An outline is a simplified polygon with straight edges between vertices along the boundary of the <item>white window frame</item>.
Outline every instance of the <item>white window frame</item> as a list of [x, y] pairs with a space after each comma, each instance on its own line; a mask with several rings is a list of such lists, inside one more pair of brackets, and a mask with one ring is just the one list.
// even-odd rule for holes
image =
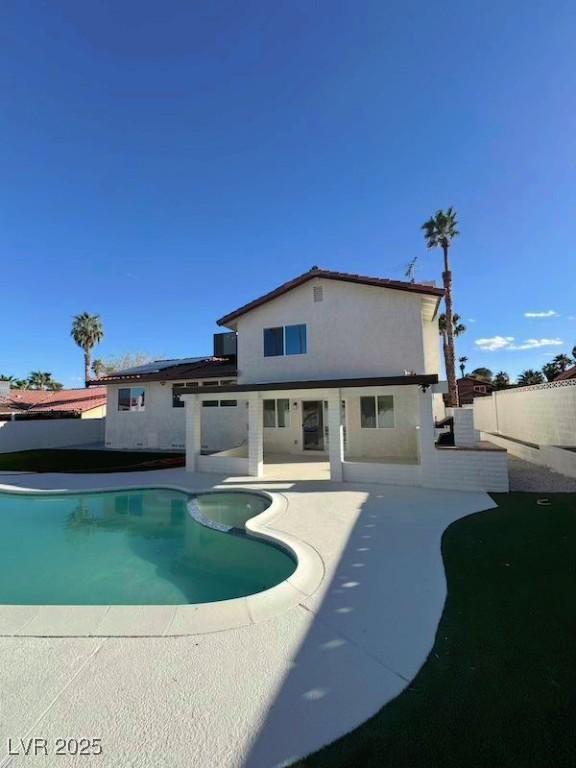
[[[364, 395], [360, 397], [359, 407], [360, 409], [360, 427], [362, 430], [385, 429], [396, 429], [395, 408], [395, 399], [394, 395]], [[392, 402], [392, 425], [379, 425], [379, 418], [378, 405], [377, 398], [384, 397], [391, 398]], [[370, 426], [362, 426], [362, 400], [369, 398], [374, 400], [375, 415], [376, 423], [374, 427]]]
[[[269, 426], [264, 424], [264, 429], [286, 429], [291, 427], [291, 411], [290, 402], [289, 398], [265, 398], [262, 402], [262, 408], [264, 409], [264, 402], [274, 402], [274, 425]], [[288, 407], [286, 412], [287, 416], [285, 425], [280, 426], [278, 422], [278, 400], [284, 400], [288, 402]], [[263, 419], [264, 417], [264, 410], [263, 411]]]
[[[147, 392], [146, 387], [139, 385], [135, 385], [133, 386], [126, 386], [118, 387], [117, 396], [117, 413], [142, 413], [146, 411]], [[120, 408], [120, 390], [130, 390], [130, 394], [129, 398], [131, 403], [132, 397], [131, 391], [136, 389], [143, 391], [143, 402], [142, 407], [135, 406], [135, 407], [130, 406], [129, 408]]]

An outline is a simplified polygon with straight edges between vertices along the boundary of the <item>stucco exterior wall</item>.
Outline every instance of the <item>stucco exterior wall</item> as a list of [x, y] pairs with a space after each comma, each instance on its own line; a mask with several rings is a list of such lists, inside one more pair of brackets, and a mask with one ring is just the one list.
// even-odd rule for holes
[[410, 387], [391, 387], [386, 389], [386, 394], [394, 397], [394, 428], [361, 428], [361, 416], [360, 397], [348, 398], [346, 402], [346, 430], [347, 440], [345, 458], [377, 458], [384, 457], [411, 458], [416, 459], [418, 454], [417, 437], [417, 427], [419, 422], [418, 395], [416, 388]]
[[[439, 361], [439, 340], [436, 321], [423, 320], [423, 297], [419, 294], [340, 282], [318, 278], [307, 283], [239, 318], [237, 322], [239, 383], [248, 383], [335, 378], [401, 375], [407, 370], [423, 373], [437, 373]], [[263, 328], [301, 324], [307, 324], [307, 354], [263, 357]], [[322, 287], [323, 301], [314, 302], [314, 287]]]
[[[183, 449], [185, 445], [185, 408], [173, 408], [172, 403], [172, 382], [162, 383], [151, 382], [143, 385], [145, 390], [145, 410], [141, 412], [135, 411], [118, 411], [118, 385], [108, 386], [108, 404], [106, 422], [106, 446], [114, 448], [150, 448], [167, 450]], [[238, 400], [238, 405], [234, 407], [202, 408], [202, 447], [206, 450], [221, 450], [235, 446], [246, 439], [247, 423], [246, 405], [245, 401]]]
[[106, 415], [106, 404], [89, 410], [82, 413], [80, 417], [82, 419], [87, 419], [104, 418]]

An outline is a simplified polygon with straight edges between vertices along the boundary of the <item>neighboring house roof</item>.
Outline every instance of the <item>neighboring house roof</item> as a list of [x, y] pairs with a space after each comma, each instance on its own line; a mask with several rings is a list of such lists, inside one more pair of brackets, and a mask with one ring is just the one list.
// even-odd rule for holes
[[216, 323], [221, 326], [226, 326], [242, 315], [266, 303], [315, 278], [320, 278], [409, 292], [437, 297], [439, 301], [444, 296], [444, 290], [430, 285], [400, 281], [383, 278], [371, 277], [332, 271], [313, 267], [311, 270], [287, 282], [270, 292], [244, 305], [219, 319]]
[[232, 378], [237, 376], [237, 363], [229, 358], [208, 357], [210, 358], [186, 358], [180, 360], [159, 361], [112, 373], [89, 382], [90, 386], [125, 382], [129, 383], [192, 379], [217, 378]]
[[28, 413], [32, 414], [56, 412], [61, 414], [66, 413], [73, 415], [80, 415], [85, 412], [106, 405], [106, 387], [100, 387], [91, 389], [65, 389], [57, 391], [29, 390], [9, 390], [8, 394], [0, 397], [0, 415]]
[[576, 379], [576, 366], [573, 366], [555, 377], [554, 381], [561, 381], [565, 380]]
[[457, 382], [459, 384], [465, 382], [470, 382], [474, 384], [484, 385], [488, 387], [495, 388], [494, 383], [485, 379], [479, 377], [469, 376], [465, 376], [458, 379]]

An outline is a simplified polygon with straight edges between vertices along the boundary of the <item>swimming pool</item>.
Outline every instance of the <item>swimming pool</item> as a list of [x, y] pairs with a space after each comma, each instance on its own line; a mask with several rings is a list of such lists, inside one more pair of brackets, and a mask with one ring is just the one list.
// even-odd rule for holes
[[[244, 521], [264, 511], [271, 504], [268, 499], [255, 493], [227, 492], [190, 495], [181, 491], [160, 489], [139, 489], [68, 494], [30, 494], [0, 493], [0, 604], [41, 605], [175, 605], [221, 601], [261, 592], [289, 578], [296, 569], [296, 561], [284, 549], [246, 534], [243, 529]], [[188, 504], [201, 520], [216, 521], [217, 528], [206, 527], [190, 514]], [[222, 520], [236, 527], [223, 531]]]

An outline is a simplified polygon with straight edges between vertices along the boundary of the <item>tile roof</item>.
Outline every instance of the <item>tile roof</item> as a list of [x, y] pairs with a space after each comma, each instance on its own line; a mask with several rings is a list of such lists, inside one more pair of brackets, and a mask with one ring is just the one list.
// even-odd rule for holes
[[576, 366], [573, 366], [555, 377], [554, 381], [561, 381], [565, 380], [576, 379]]
[[431, 285], [393, 280], [386, 278], [371, 277], [328, 270], [313, 267], [307, 272], [281, 285], [272, 291], [246, 304], [217, 320], [218, 325], [225, 326], [240, 316], [282, 295], [314, 278], [320, 278], [385, 288], [409, 292], [433, 296], [439, 299], [444, 296], [444, 290]]
[[98, 407], [106, 405], [106, 387], [96, 387], [89, 389], [65, 389], [58, 391], [30, 390], [21, 390], [13, 389], [5, 396], [0, 396], [0, 414], [44, 413], [55, 412], [78, 415]]
[[214, 378], [218, 377], [233, 378], [237, 377], [237, 367], [234, 359], [210, 357], [208, 358], [186, 358], [181, 361], [156, 361], [160, 363], [169, 362], [169, 365], [158, 365], [154, 370], [142, 371], [140, 366], [135, 368], [116, 372], [100, 378], [89, 383], [97, 385], [126, 382], [168, 381], [173, 380]]

